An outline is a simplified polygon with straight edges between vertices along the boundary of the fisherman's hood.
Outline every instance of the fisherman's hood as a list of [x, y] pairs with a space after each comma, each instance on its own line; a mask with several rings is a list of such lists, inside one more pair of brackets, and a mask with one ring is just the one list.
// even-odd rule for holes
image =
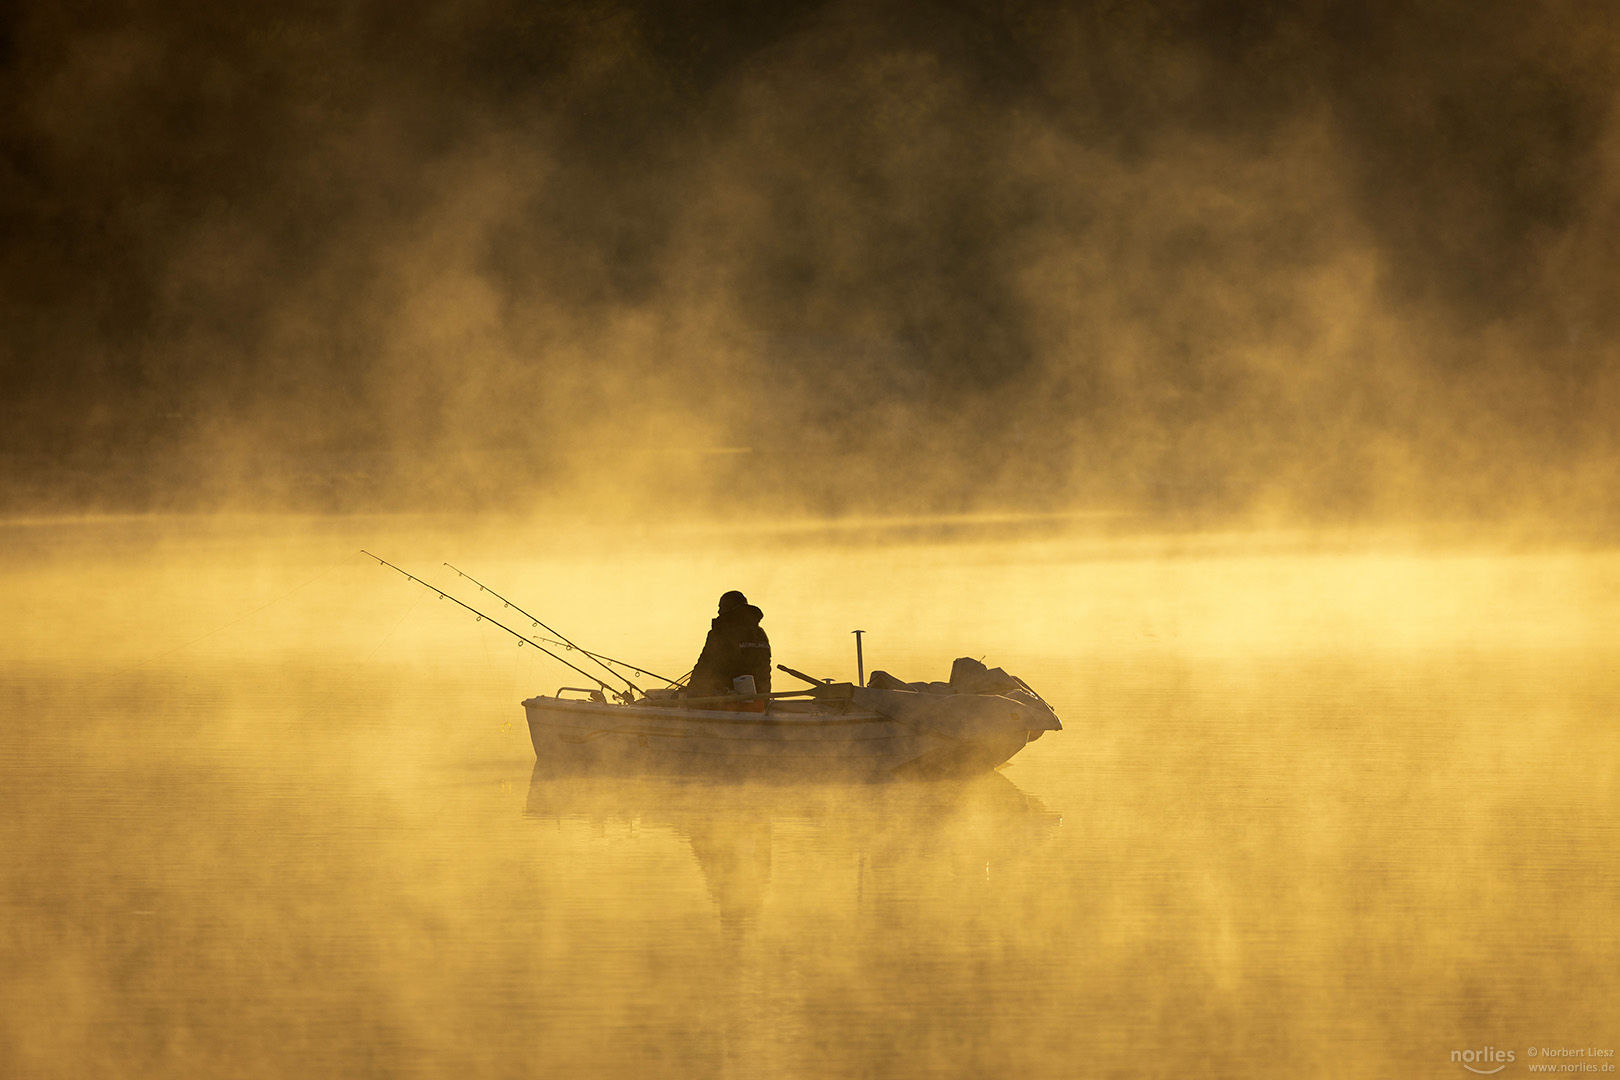
[[758, 625], [763, 617], [763, 610], [751, 604], [744, 604], [733, 608], [724, 614], [716, 617], [712, 620], [712, 625], [717, 627], [730, 623], [736, 623], [744, 625]]

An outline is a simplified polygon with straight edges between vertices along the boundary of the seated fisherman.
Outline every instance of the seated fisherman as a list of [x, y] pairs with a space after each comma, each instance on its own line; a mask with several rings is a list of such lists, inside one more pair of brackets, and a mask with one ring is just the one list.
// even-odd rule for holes
[[717, 617], [713, 619], [704, 647], [688, 683], [688, 697], [717, 696], [733, 692], [733, 679], [745, 675], [753, 675], [756, 693], [769, 693], [771, 682], [771, 657], [768, 637], [760, 625], [764, 612], [749, 604], [743, 593], [733, 590], [720, 596]]

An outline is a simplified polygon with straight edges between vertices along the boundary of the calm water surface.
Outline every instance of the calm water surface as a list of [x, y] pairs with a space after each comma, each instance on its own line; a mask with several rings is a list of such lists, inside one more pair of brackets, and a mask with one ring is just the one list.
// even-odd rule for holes
[[[0, 1074], [7, 1077], [428, 1076], [1460, 1076], [1452, 1051], [1510, 1048], [1521, 1075], [1531, 1046], [1620, 1050], [1620, 557], [1606, 550], [1422, 548], [1388, 538], [1218, 537], [1106, 542], [1056, 534], [790, 531], [742, 539], [697, 532], [605, 537], [502, 523], [368, 521], [107, 521], [0, 525], [8, 616], [0, 637]], [[909, 679], [943, 678], [954, 655], [974, 655], [1025, 676], [1067, 723], [998, 772], [967, 782], [844, 787], [536, 778], [519, 699], [573, 681], [553, 664], [354, 552], [363, 544], [449, 589], [448, 558], [592, 646], [676, 675], [692, 665], [717, 593], [738, 586], [765, 609], [777, 660], [829, 676], [853, 675], [852, 628], [868, 630], [868, 663]]]

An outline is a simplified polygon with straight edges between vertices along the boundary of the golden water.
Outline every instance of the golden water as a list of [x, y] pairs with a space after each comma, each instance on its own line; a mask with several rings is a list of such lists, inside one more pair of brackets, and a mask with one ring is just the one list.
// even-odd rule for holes
[[[1460, 1076], [1453, 1050], [1513, 1050], [1505, 1076], [1526, 1072], [1529, 1047], [1620, 1049], [1620, 557], [1606, 551], [1277, 535], [1107, 541], [1017, 527], [625, 533], [381, 518], [338, 521], [156, 520], [15, 523], [0, 528], [6, 614], [0, 645], [0, 1076]], [[579, 679], [355, 552], [362, 544], [449, 589], [448, 558], [589, 645], [677, 676], [693, 663], [717, 593], [738, 586], [764, 609], [778, 660], [829, 676], [853, 676], [852, 628], [867, 629], [867, 663], [908, 679], [941, 678], [960, 654], [1020, 673], [1053, 702], [1067, 727], [974, 782], [830, 787], [536, 779], [519, 700]], [[465, 586], [457, 593], [501, 618], [500, 604]]]

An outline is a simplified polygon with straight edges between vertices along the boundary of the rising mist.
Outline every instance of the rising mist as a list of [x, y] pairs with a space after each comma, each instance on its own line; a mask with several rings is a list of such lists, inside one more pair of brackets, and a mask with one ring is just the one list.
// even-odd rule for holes
[[9, 240], [0, 261], [0, 382], [6, 506], [40, 508], [659, 506], [663, 512], [1043, 509], [1308, 519], [1538, 516], [1613, 521], [1616, 279], [1620, 17], [1605, 3], [1017, 4], [512, 4], [450, 6], [306, 5], [247, 12], [204, 4], [22, 4], [8, 16], [0, 46], [0, 182]]

